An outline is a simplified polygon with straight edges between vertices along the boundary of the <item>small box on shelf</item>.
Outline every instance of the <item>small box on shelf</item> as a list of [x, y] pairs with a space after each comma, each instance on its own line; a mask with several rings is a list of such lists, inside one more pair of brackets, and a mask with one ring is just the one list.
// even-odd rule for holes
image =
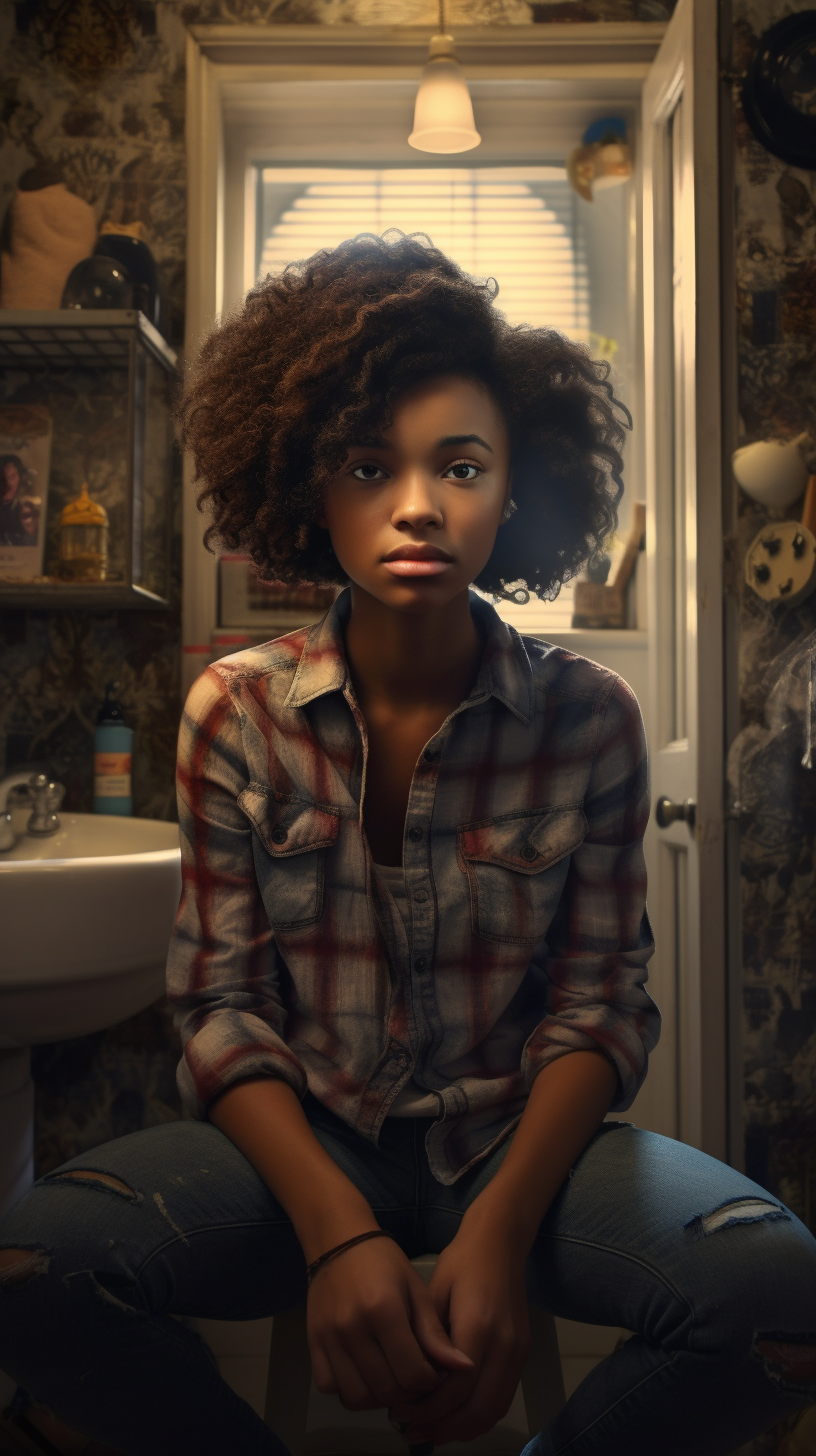
[[631, 625], [640, 626], [638, 620], [633, 624], [627, 619], [632, 612], [627, 612], [629, 585], [636, 568], [644, 537], [646, 514], [645, 502], [635, 502], [631, 529], [611, 583], [581, 579], [576, 583], [572, 624], [574, 628], [593, 629], [621, 629]]

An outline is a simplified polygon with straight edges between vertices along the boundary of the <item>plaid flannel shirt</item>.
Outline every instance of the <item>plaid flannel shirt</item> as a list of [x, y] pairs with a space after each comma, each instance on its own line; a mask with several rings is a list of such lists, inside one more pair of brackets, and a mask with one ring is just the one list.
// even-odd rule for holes
[[617, 1110], [629, 1107], [645, 1074], [648, 1053], [658, 1039], [659, 1015], [644, 987], [653, 944], [645, 907], [644, 833], [649, 804], [646, 748], [638, 702], [618, 676], [577, 655], [516, 633], [474, 592], [470, 603], [485, 642], [475, 687], [427, 743], [414, 770], [402, 843], [411, 932], [374, 865], [362, 823], [368, 738], [345, 660], [342, 628], [351, 604], [346, 590], [320, 623], [212, 664], [193, 686], [183, 716], [177, 769], [184, 886], [169, 954], [168, 985], [185, 1049], [178, 1076], [185, 1104], [200, 1118], [218, 1093], [240, 1079], [264, 1074], [286, 1080], [301, 1097], [307, 1091], [374, 1143], [393, 1099], [409, 1079], [439, 1094], [443, 1111], [427, 1128], [430, 1169], [441, 1183], [451, 1183], [516, 1126], [534, 1078], [544, 1065], [576, 1049], [603, 1049], [618, 1071]]

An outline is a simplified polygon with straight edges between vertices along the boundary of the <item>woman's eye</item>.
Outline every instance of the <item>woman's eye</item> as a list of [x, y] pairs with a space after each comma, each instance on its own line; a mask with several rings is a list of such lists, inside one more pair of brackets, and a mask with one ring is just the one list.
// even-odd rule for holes
[[472, 463], [459, 461], [448, 467], [445, 473], [457, 480], [464, 481], [470, 481], [476, 479], [481, 473], [481, 468]]
[[363, 463], [353, 468], [352, 472], [356, 479], [370, 482], [385, 478], [385, 471], [380, 467], [371, 463]]

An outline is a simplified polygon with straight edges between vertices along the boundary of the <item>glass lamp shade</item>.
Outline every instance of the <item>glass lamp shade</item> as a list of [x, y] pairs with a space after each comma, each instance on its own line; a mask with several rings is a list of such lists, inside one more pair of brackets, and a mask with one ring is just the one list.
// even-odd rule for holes
[[425, 66], [416, 99], [413, 131], [408, 138], [409, 144], [417, 150], [433, 153], [455, 153], [470, 150], [479, 145], [482, 139], [475, 127], [472, 104], [466, 80], [455, 57], [452, 36], [441, 35], [432, 37], [428, 62]]

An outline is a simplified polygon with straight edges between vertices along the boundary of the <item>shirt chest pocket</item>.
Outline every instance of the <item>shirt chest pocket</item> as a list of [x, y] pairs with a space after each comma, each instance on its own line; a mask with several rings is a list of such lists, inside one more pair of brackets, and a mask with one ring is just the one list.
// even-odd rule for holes
[[237, 798], [252, 827], [256, 875], [266, 911], [273, 929], [292, 930], [312, 925], [319, 921], [323, 912], [326, 851], [335, 843], [339, 828], [339, 812], [294, 798], [276, 795], [274, 791], [252, 783]]
[[571, 853], [581, 844], [588, 826], [581, 805], [563, 805], [523, 811], [461, 826], [458, 830], [459, 860], [469, 879], [473, 933], [485, 939], [521, 945], [533, 945], [545, 936], [565, 883]]

